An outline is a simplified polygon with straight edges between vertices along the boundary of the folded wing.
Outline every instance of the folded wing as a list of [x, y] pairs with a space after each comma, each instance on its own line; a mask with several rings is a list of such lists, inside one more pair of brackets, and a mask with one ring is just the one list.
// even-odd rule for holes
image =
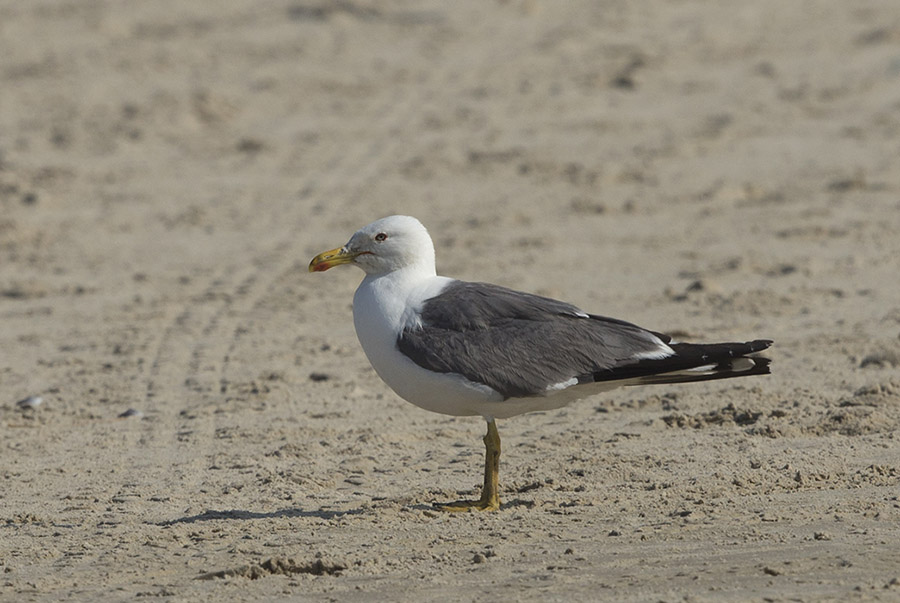
[[397, 342], [399, 350], [419, 366], [435, 372], [459, 374], [471, 381], [489, 386], [506, 398], [545, 396], [578, 384], [621, 381], [622, 385], [697, 381], [768, 372], [768, 359], [745, 357], [766, 348], [772, 343], [762, 339], [748, 343], [702, 344], [671, 343], [671, 338], [620, 320], [587, 314], [570, 304], [489, 284], [455, 281], [424, 303], [417, 321], [401, 332]]

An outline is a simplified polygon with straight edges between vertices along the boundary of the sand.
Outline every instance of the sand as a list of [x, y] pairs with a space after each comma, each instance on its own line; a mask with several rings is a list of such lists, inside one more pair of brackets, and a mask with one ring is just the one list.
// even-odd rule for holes
[[[0, 599], [5, 601], [258, 600], [534, 601], [900, 600], [900, 18], [895, 2], [699, 2], [401, 2], [28, 0], [0, 6]], [[773, 375], [763, 378], [620, 391], [500, 423], [502, 510], [491, 514], [449, 515], [433, 511], [432, 502], [477, 495], [481, 477], [483, 420], [430, 414], [401, 401], [375, 377], [354, 337], [350, 300], [362, 273], [350, 268], [309, 275], [305, 266], [315, 253], [341, 244], [362, 224], [391, 213], [415, 214], [435, 235], [440, 273], [550, 295], [692, 341], [772, 338]], [[19, 408], [30, 395], [43, 403]]]

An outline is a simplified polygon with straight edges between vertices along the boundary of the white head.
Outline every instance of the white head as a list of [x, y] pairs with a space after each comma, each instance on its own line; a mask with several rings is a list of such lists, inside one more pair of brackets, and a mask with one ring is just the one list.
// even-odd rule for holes
[[310, 272], [323, 271], [340, 264], [353, 264], [358, 266], [368, 274], [376, 276], [413, 266], [435, 274], [435, 254], [432, 241], [425, 227], [415, 218], [409, 216], [395, 215], [380, 219], [358, 230], [343, 247], [324, 252], [316, 256], [310, 263], [309, 268]]

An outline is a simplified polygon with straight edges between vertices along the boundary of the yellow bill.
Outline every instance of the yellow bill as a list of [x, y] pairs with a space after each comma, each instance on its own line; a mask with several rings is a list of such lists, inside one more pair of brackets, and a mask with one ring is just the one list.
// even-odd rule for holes
[[344, 246], [320, 253], [312, 259], [309, 265], [309, 272], [314, 272], [325, 271], [333, 267], [338, 265], [351, 263], [360, 253], [348, 251]]

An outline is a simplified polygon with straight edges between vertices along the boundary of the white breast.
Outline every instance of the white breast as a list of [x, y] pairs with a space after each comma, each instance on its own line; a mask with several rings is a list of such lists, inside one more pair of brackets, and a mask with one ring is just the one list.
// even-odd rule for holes
[[382, 276], [366, 276], [354, 295], [353, 314], [356, 333], [366, 355], [379, 377], [402, 398], [426, 410], [456, 416], [485, 415], [485, 403], [502, 401], [502, 396], [490, 387], [472, 382], [459, 375], [435, 373], [419, 366], [400, 352], [397, 346], [398, 335], [404, 327], [413, 326], [424, 301], [438, 294], [453, 279], [419, 274], [411, 270], [401, 269]]

